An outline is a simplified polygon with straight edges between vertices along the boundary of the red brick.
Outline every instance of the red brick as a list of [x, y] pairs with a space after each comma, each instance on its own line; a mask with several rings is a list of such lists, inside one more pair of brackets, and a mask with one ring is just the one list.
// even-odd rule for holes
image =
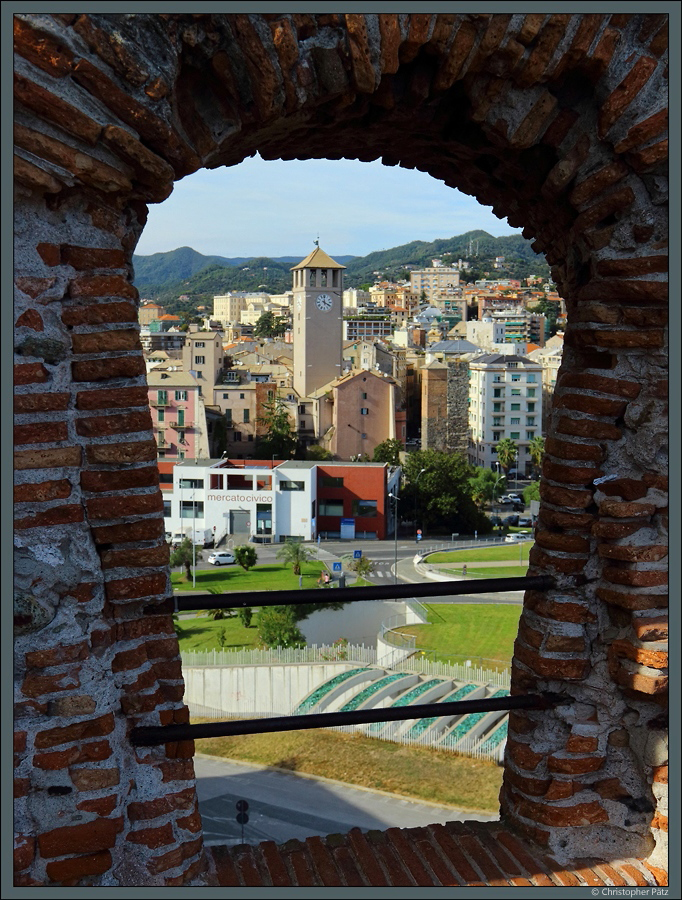
[[72, 335], [72, 348], [74, 353], [95, 354], [129, 350], [134, 351], [139, 350], [140, 346], [139, 334], [136, 330], [118, 329], [111, 329], [105, 332], [98, 332], [78, 333]]
[[171, 781], [182, 780], [190, 780], [194, 778], [194, 767], [192, 761], [187, 759], [175, 759], [162, 762], [159, 767], [162, 773], [162, 779], [164, 783]]
[[446, 826], [439, 824], [430, 825], [429, 829], [446, 857], [457, 873], [463, 883], [468, 886], [484, 886], [478, 873], [470, 863], [460, 845], [459, 834], [453, 839], [450, 833], [453, 823], [449, 822]]
[[16, 452], [14, 456], [14, 468], [18, 470], [63, 467], [80, 467], [82, 456], [82, 451], [80, 447], [62, 447], [60, 448], [41, 448], [33, 450], [24, 450]]
[[95, 541], [98, 545], [154, 540], [164, 534], [164, 520], [155, 518], [142, 520], [135, 522], [129, 522], [121, 525], [105, 526], [94, 526], [92, 530]]
[[608, 815], [598, 801], [561, 806], [539, 803], [525, 799], [512, 793], [517, 802], [517, 808], [520, 815], [540, 824], [552, 827], [593, 825], [608, 821]]
[[517, 859], [528, 873], [536, 885], [541, 886], [554, 886], [554, 884], [544, 871], [539, 861], [528, 852], [528, 848], [522, 844], [506, 830], [500, 830], [495, 836], [497, 841]]
[[133, 670], [139, 668], [147, 662], [147, 657], [145, 645], [141, 644], [131, 649], [118, 652], [114, 657], [111, 664], [111, 668], [112, 672], [117, 672], [125, 670]]
[[607, 498], [598, 503], [601, 515], [617, 518], [644, 517], [651, 517], [656, 511], [656, 506], [650, 503], [624, 502]]
[[668, 109], [666, 108], [657, 112], [630, 128], [625, 137], [615, 145], [614, 149], [617, 154], [622, 154], [632, 149], [642, 145], [666, 132], [668, 128]]
[[611, 644], [610, 652], [618, 656], [624, 656], [636, 662], [641, 665], [653, 668], [667, 668], [668, 664], [668, 655], [667, 651], [661, 651], [649, 650], [645, 648], [636, 647], [626, 640], [616, 640]]
[[458, 844], [464, 849], [485, 878], [485, 883], [493, 887], [505, 887], [509, 885], [505, 877], [500, 877], [502, 874], [494, 864], [477, 839], [471, 835], [465, 823], [454, 822], [449, 824], [449, 833], [458, 835]]
[[103, 359], [83, 360], [72, 363], [72, 372], [74, 381], [81, 382], [88, 382], [106, 380], [116, 378], [131, 378], [145, 374], [145, 366], [143, 357], [139, 355], [118, 357], [111, 357]]
[[172, 824], [168, 821], [165, 825], [153, 828], [140, 829], [129, 832], [126, 838], [127, 841], [138, 844], [143, 844], [148, 848], [153, 849], [173, 843], [175, 839], [173, 833], [173, 829]]
[[81, 271], [98, 268], [125, 268], [127, 264], [126, 256], [121, 249], [94, 248], [63, 244], [61, 248], [61, 262]]
[[[107, 849], [102, 851], [84, 856], [77, 856], [62, 860], [50, 862], [46, 867], [46, 873], [53, 882], [62, 882], [73, 881], [89, 875], [100, 875], [108, 871], [113, 864], [111, 854]], [[112, 844], [106, 846], [113, 846]]]
[[83, 508], [79, 505], [67, 505], [51, 508], [42, 512], [36, 513], [24, 518], [14, 520], [14, 528], [22, 530], [37, 527], [51, 527], [56, 525], [71, 524], [82, 522], [84, 518]]
[[100, 851], [114, 846], [116, 842], [116, 837], [123, 827], [123, 817], [113, 819], [100, 819], [74, 826], [63, 826], [43, 834], [38, 837], [39, 852], [43, 858], [59, 857], [68, 854]]
[[535, 540], [537, 544], [546, 549], [555, 550], [570, 553], [585, 553], [590, 551], [590, 543], [588, 539], [577, 535], [571, 535], [564, 533], [558, 533], [541, 531], [537, 531], [535, 535]]
[[[43, 278], [35, 277], [23, 277], [19, 276], [15, 278], [15, 285], [18, 290], [27, 295], [35, 299], [46, 293], [57, 284], [57, 277], [47, 277]], [[17, 175], [17, 166], [21, 164], [30, 165], [14, 156], [15, 170], [15, 175]], [[43, 176], [49, 178], [46, 173], [39, 169], [32, 168], [38, 177]], [[50, 178], [58, 192], [61, 188], [59, 183]], [[53, 187], [46, 192], [56, 192]], [[47, 187], [47, 185], [42, 185], [42, 187]]]
[[159, 512], [163, 511], [163, 499], [159, 491], [152, 494], [140, 494], [112, 497], [108, 496], [88, 499], [86, 503], [89, 518], [94, 520], [124, 518], [128, 516]]
[[565, 441], [560, 440], [556, 438], [547, 438], [545, 445], [546, 453], [552, 456], [567, 460], [582, 460], [600, 462], [605, 458], [605, 451], [600, 445]]
[[641, 520], [637, 522], [615, 522], [609, 521], [595, 522], [592, 529], [592, 534], [596, 537], [610, 539], [620, 539], [632, 535], [645, 526], [645, 523]]
[[95, 699], [88, 695], [71, 695], [66, 697], [50, 700], [48, 704], [48, 715], [70, 717], [92, 715], [96, 710], [97, 705]]
[[200, 814], [198, 810], [194, 810], [196, 811], [185, 817], [180, 817], [176, 819], [176, 825], [179, 827], [194, 833], [200, 832], [202, 826], [202, 822]]
[[15, 834], [14, 839], [13, 862], [13, 867], [16, 872], [28, 868], [35, 858], [35, 837], [27, 834]]
[[155, 674], [157, 678], [161, 679], [170, 680], [181, 679], [182, 677], [181, 665], [180, 660], [176, 659], [177, 660], [163, 661], [157, 661], [153, 663], [152, 670]]
[[596, 593], [598, 598], [609, 604], [618, 606], [624, 609], [633, 610], [642, 610], [662, 608], [668, 606], [668, 596], [665, 594], [653, 594], [649, 591], [642, 593], [633, 593], [617, 590], [598, 587]]
[[598, 771], [603, 765], [605, 761], [605, 757], [600, 756], [578, 757], [572, 758], [553, 755], [548, 758], [547, 766], [550, 772], [571, 775], [578, 775]]
[[138, 692], [134, 692], [121, 696], [121, 709], [124, 714], [129, 717], [152, 712], [156, 710], [160, 704], [164, 702], [163, 695], [159, 689], [152, 694], [145, 694]]
[[50, 378], [48, 371], [42, 363], [37, 362], [14, 365], [14, 385], [22, 385], [47, 382]]
[[638, 397], [641, 391], [641, 384], [622, 379], [609, 378], [589, 373], [581, 373], [567, 372], [560, 377], [557, 387], [566, 388], [571, 387], [619, 396], [631, 399]]
[[44, 263], [48, 266], [56, 266], [60, 264], [60, 247], [56, 244], [42, 242], [37, 244], [36, 251]]
[[13, 778], [13, 798], [18, 799], [28, 796], [31, 789], [31, 781], [27, 778]]
[[568, 636], [551, 634], [546, 637], [543, 647], [544, 650], [550, 652], [569, 652], [582, 653], [585, 649], [585, 641], [583, 637], [575, 636]]
[[47, 423], [42, 422], [40, 423], [33, 423], [14, 426], [14, 445], [24, 444], [41, 443], [62, 441], [68, 439], [68, 430], [65, 422], [50, 422], [48, 426]]
[[82, 801], [77, 804], [77, 809], [87, 812], [91, 812], [101, 816], [108, 816], [115, 809], [119, 799], [118, 794], [113, 794], [105, 797], [95, 798]]
[[80, 481], [83, 490], [91, 492], [118, 491], [122, 490], [158, 486], [159, 480], [158, 468], [154, 466], [146, 466], [146, 467], [121, 471], [105, 471], [85, 470], [81, 472]]
[[517, 773], [512, 767], [506, 767], [504, 774], [504, 780], [527, 796], [536, 797], [540, 797], [545, 796], [550, 785], [551, 778], [533, 778]]
[[130, 620], [118, 623], [115, 627], [116, 640], [120, 641], [132, 639], [136, 639], [143, 636], [174, 633], [173, 625], [171, 617], [167, 615], [153, 616]]
[[82, 767], [80, 768], [70, 768], [69, 773], [72, 781], [79, 791], [90, 791], [113, 787], [119, 784], [120, 780], [119, 768], [92, 768]]
[[76, 277], [69, 282], [69, 293], [72, 298], [107, 297], [121, 297], [137, 301], [138, 293], [136, 289], [124, 275], [92, 275], [88, 274]]
[[578, 394], [563, 394], [554, 398], [554, 409], [569, 409], [597, 416], [611, 416], [615, 418], [621, 416], [625, 410], [627, 405], [624, 401]]
[[528, 771], [534, 771], [545, 756], [541, 753], [537, 753], [531, 750], [531, 745], [508, 738], [507, 743], [507, 753], [510, 757], [516, 766]]
[[145, 407], [149, 405], [147, 388], [143, 386], [138, 387], [103, 389], [95, 389], [79, 391], [76, 398], [76, 408], [80, 410], [94, 410], [114, 408]]
[[137, 567], [164, 566], [168, 564], [170, 553], [169, 545], [165, 543], [157, 547], [131, 549], [127, 550], [107, 550], [101, 553], [102, 568], [127, 567]]
[[592, 736], [588, 736], [572, 733], [569, 737], [566, 746], [566, 751], [573, 753], [590, 753], [598, 750], [598, 738]]
[[531, 548], [529, 555], [529, 563], [531, 567], [535, 567], [543, 569], [549, 568], [563, 574], [575, 574], [583, 571], [586, 564], [586, 557], [580, 558], [576, 558], [557, 556], [552, 553], [545, 553], [537, 544]]
[[627, 175], [629, 170], [620, 160], [616, 159], [578, 183], [569, 194], [569, 201], [575, 208], [579, 209], [608, 188], [618, 183]]
[[624, 687], [636, 692], [652, 696], [661, 695], [665, 698], [668, 692], [669, 682], [668, 676], [649, 676], [625, 671], [622, 667], [615, 667], [610, 670], [611, 675], [615, 682]]
[[556, 510], [546, 507], [540, 509], [539, 520], [543, 526], [547, 526], [550, 530], [559, 529], [563, 532], [578, 532], [588, 536], [596, 517], [593, 513], [586, 513], [568, 512], [560, 510]]
[[602, 577], [612, 584], [621, 584], [633, 587], [651, 587], [655, 586], [666, 585], [668, 581], [668, 576], [667, 571], [639, 571], [631, 569], [621, 569], [608, 567], [603, 570]]
[[26, 327], [38, 332], [42, 332], [44, 329], [43, 319], [38, 311], [30, 308], [22, 313], [17, 319], [15, 323], [16, 327]]
[[593, 501], [593, 496], [591, 491], [583, 490], [576, 490], [550, 485], [545, 482], [541, 482], [540, 487], [540, 495], [543, 501], [557, 506], [561, 506], [576, 509], [584, 509], [591, 505]]
[[618, 496], [624, 500], [631, 501], [641, 499], [647, 495], [647, 486], [641, 479], [623, 478], [617, 478], [613, 480], [605, 482], [599, 485], [600, 492], [609, 496]]
[[591, 466], [571, 466], [564, 463], [553, 462], [550, 458], [545, 457], [542, 466], [542, 475], [549, 480], [563, 484], [576, 485], [591, 485], [595, 478], [599, 477], [602, 473], [599, 469]]
[[154, 575], [141, 575], [107, 582], [105, 586], [106, 595], [108, 600], [127, 600], [169, 592], [168, 580], [165, 574], [156, 574]]
[[564, 659], [547, 657], [533, 651], [523, 645], [519, 641], [515, 641], [514, 648], [514, 656], [521, 662], [541, 677], [554, 678], [558, 677], [562, 680], [582, 680], [587, 676], [590, 666], [588, 659]]
[[18, 414], [23, 413], [66, 410], [71, 396], [67, 393], [26, 393], [26, 394], [14, 394], [14, 412]]
[[74, 305], [66, 307], [62, 314], [62, 322], [68, 326], [82, 326], [115, 323], [136, 323], [138, 318], [136, 306], [132, 303], [120, 301], [94, 303], [85, 305]]
[[74, 644], [60, 645], [42, 650], [31, 651], [26, 654], [25, 658], [26, 666], [32, 668], [42, 668], [85, 659], [88, 655], [88, 646], [87, 641], [82, 641]]
[[611, 93], [602, 105], [599, 113], [598, 130], [600, 138], [603, 138], [624, 112], [651, 77], [657, 66], [657, 60], [650, 57], [640, 57], [634, 64], [632, 68], [619, 84]]
[[73, 52], [60, 40], [49, 32], [30, 20], [23, 20], [15, 16], [13, 21], [14, 29], [14, 46], [17, 53], [54, 77], [69, 74], [73, 60]]
[[196, 752], [195, 744], [194, 740], [181, 740], [176, 742], [172, 742], [166, 745], [166, 750], [168, 758], [175, 758], [190, 759], [194, 757]]
[[147, 867], [150, 872], [154, 874], [163, 872], [178, 866], [185, 860], [196, 854], [201, 850], [203, 839], [199, 838], [192, 841], [183, 843], [173, 850], [161, 856], [154, 857], [147, 862]]
[[143, 441], [127, 442], [93, 445], [86, 447], [86, 456], [89, 463], [106, 465], [123, 463], [147, 462], [156, 460], [156, 445], [153, 439]]
[[178, 653], [178, 645], [176, 637], [171, 637], [161, 640], [149, 640], [145, 642], [147, 656], [150, 660], [160, 658], [175, 658]]
[[668, 556], [668, 549], [666, 545], [637, 546], [607, 545], [603, 544], [598, 547], [599, 556], [603, 558], [632, 562], [639, 562], [658, 561]]
[[14, 492], [14, 502], [30, 502], [34, 503], [68, 498], [72, 491], [72, 485], [68, 480], [63, 479], [56, 481], [47, 481], [36, 484], [32, 483], [19, 484], [15, 485]]
[[643, 641], [668, 640], [668, 622], [667, 617], [661, 616], [655, 617], [644, 617], [633, 619], [633, 627], [638, 640]]
[[45, 730], [37, 733], [35, 739], [35, 748], [44, 749], [75, 741], [80, 741], [92, 737], [99, 737], [109, 734], [113, 731], [115, 722], [113, 713], [109, 713], [93, 720]]
[[621, 429], [614, 425], [607, 423], [599, 422], [587, 419], [576, 419], [565, 417], [561, 417], [558, 423], [557, 431], [562, 434], [580, 437], [586, 437], [598, 440], [618, 440], [622, 437], [622, 433]]

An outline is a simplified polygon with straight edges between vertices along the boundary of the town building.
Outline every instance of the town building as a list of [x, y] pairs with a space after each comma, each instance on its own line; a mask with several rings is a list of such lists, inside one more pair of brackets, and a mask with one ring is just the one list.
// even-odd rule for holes
[[527, 357], [498, 354], [485, 354], [470, 360], [469, 429], [469, 460], [472, 465], [494, 468], [497, 461], [495, 445], [501, 440], [509, 437], [518, 447], [517, 470], [523, 473], [530, 473], [532, 466], [528, 447], [531, 441], [542, 434], [542, 366]]
[[432, 296], [448, 293], [459, 287], [460, 279], [459, 267], [433, 266], [410, 271], [410, 290], [418, 296], [424, 293], [430, 303]]
[[528, 353], [528, 357], [542, 366], [543, 429], [543, 433], [547, 433], [549, 429], [549, 422], [552, 400], [563, 355], [564, 343], [564, 336], [563, 332], [558, 332], [546, 341], [545, 346]]
[[138, 320], [141, 326], [148, 326], [151, 322], [159, 320], [161, 316], [166, 315], [166, 308], [159, 304], [151, 301], [143, 301], [140, 305], [138, 311]]
[[398, 494], [401, 468], [382, 463], [373, 463], [216, 459], [184, 460], [172, 467], [160, 462], [166, 534], [171, 537], [187, 536], [196, 543], [218, 546], [232, 546], [249, 541], [279, 543], [289, 539], [312, 541], [322, 536], [328, 538], [382, 540], [391, 535], [394, 525], [393, 516], [389, 515], [389, 493]]
[[195, 378], [179, 366], [161, 363], [147, 373], [147, 382], [153, 429], [155, 434], [158, 458], [175, 459], [189, 459], [208, 454], [209, 450], [205, 408], [200, 386]]

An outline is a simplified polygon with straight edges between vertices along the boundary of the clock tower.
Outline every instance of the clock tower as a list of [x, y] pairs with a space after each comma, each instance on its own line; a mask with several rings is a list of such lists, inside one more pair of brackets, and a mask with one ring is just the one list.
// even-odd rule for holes
[[343, 324], [343, 271], [345, 267], [335, 261], [317, 246], [301, 263], [291, 269], [293, 276], [293, 341], [294, 387], [301, 397], [306, 397], [324, 385], [341, 375]]

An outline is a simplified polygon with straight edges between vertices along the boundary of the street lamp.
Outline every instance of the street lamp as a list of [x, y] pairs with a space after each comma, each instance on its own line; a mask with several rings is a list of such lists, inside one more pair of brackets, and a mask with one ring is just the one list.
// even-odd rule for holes
[[394, 516], [394, 584], [398, 583], [397, 567], [398, 559], [398, 502], [400, 498], [391, 492], [387, 495], [393, 500]]
[[426, 468], [422, 468], [416, 477], [414, 481], [415, 489], [415, 542], [418, 543], [418, 533], [419, 529], [418, 514], [418, 483], [419, 479], [423, 473], [428, 470]]

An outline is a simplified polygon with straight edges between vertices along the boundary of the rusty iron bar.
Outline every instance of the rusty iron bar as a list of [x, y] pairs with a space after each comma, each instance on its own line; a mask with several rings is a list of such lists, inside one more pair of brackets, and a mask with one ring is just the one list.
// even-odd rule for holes
[[256, 607], [336, 602], [344, 603], [357, 601], [392, 600], [529, 590], [544, 591], [556, 586], [553, 576], [534, 576], [478, 579], [471, 581], [431, 582], [427, 584], [376, 585], [356, 588], [351, 587], [337, 588], [326, 591], [315, 589], [262, 592], [238, 592], [185, 596], [179, 593], [174, 594], [175, 609], [180, 612], [206, 609]]
[[133, 746], [150, 746], [183, 740], [309, 729], [446, 716], [456, 716], [469, 713], [523, 709], [543, 710], [572, 702], [570, 697], [549, 692], [545, 693], [452, 702], [420, 704], [410, 706], [328, 713], [323, 713], [210, 723], [157, 726], [137, 726], [131, 730], [130, 739]]

